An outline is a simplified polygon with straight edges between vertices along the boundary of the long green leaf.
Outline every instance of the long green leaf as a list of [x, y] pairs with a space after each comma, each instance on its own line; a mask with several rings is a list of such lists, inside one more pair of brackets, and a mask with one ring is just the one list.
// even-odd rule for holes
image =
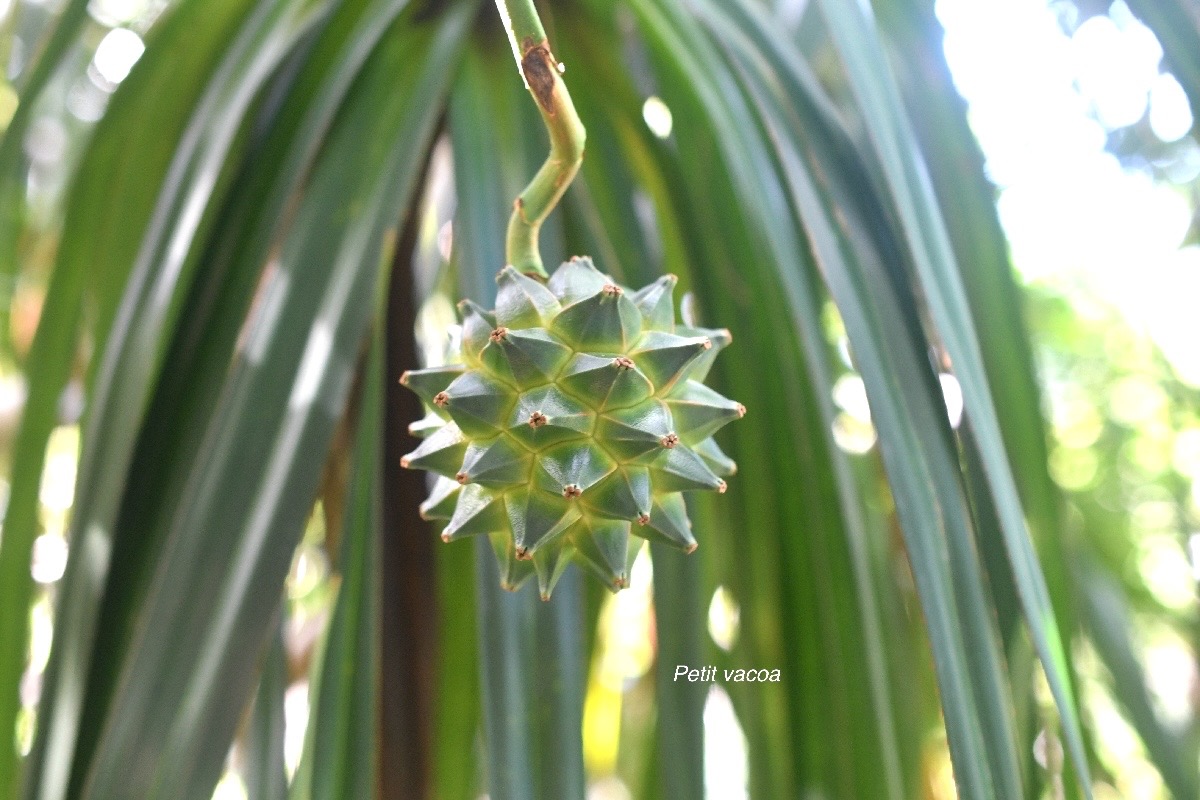
[[[77, 234], [66, 237], [60, 246], [37, 333], [28, 360], [26, 408], [13, 450], [13, 471], [0, 555], [0, 729], [11, 731], [17, 708], [17, 686], [24, 664], [31, 580], [29, 569], [31, 546], [37, 531], [37, 498], [47, 440], [57, 417], [57, 400], [75, 363], [83, 306], [100, 274], [120, 283], [132, 257], [174, 147], [211, 63], [226, 40], [227, 27], [239, 19], [246, 5], [243, 0], [186, 4], [151, 33], [162, 47], [143, 58], [113, 98], [104, 122], [98, 127], [68, 198], [65, 228]], [[12, 797], [16, 791], [15, 753], [6, 745], [0, 755], [0, 797]], [[116, 209], [106, 200], [109, 192], [119, 192], [127, 199], [117, 217], [109, 217]], [[152, 132], [145, 124], [151, 98], [158, 123]], [[195, 30], [196, 12], [204, 13], [209, 26]], [[134, 158], [139, 164], [137, 171], [122, 168]], [[180, 56], [181, 43], [189, 42]]]
[[1064, 737], [1084, 795], [1091, 797], [1089, 771], [1079, 718], [1062, 641], [1043, 575], [1030, 542], [1022, 507], [997, 418], [996, 405], [983, 364], [978, 337], [951, 242], [912, 130], [899, 99], [900, 93], [883, 55], [883, 49], [867, 7], [822, 0], [821, 4], [887, 182], [933, 320], [940, 333], [963, 391], [966, 413], [979, 440], [985, 475], [994, 497], [1025, 618], [1062, 719]]
[[37, 779], [33, 784], [35, 797], [58, 798], [66, 791], [83, 698], [73, 684], [87, 674], [118, 508], [140, 421], [169, 339], [166, 335], [179, 311], [181, 278], [185, 287], [190, 239], [197, 233], [245, 108], [269, 72], [274, 69], [304, 24], [295, 6], [264, 2], [255, 10], [221, 60], [189, 122], [171, 162], [110, 336], [99, 338], [109, 343], [96, 377], [84, 441], [70, 540], [72, 548], [58, 608], [55, 649], [48, 671], [37, 745], [31, 760]]
[[284, 639], [284, 626], [281, 621], [268, 645], [262, 665], [258, 688], [255, 694], [245, 737], [246, 761], [243, 774], [249, 800], [286, 800], [288, 792], [284, 747], [285, 735], [285, 719], [284, 700], [288, 682], [287, 661]]
[[[765, 547], [739, 546], [725, 557], [739, 565], [752, 555], [779, 581], [791, 629], [779, 635], [794, 661], [787, 671], [804, 677], [781, 707], [791, 709], [793, 747], [801, 787], [825, 784], [837, 793], [903, 796], [898, 740], [891, 729], [890, 690], [870, 583], [874, 580], [863, 549], [851, 556], [853, 537], [860, 536], [854, 480], [830, 440], [829, 357], [819, 324], [821, 296], [805, 266], [808, 257], [789, 226], [778, 225], [789, 209], [755, 130], [730, 123], [751, 116], [731, 75], [722, 69], [720, 56], [692, 30], [694, 23], [665, 5], [661, 13], [645, 4], [635, 4], [652, 48], [659, 48], [677, 63], [684, 92], [696, 92], [698, 108], [681, 105], [678, 92], [666, 97], [678, 120], [704, 115], [715, 128], [715, 153], [694, 149], [683, 155], [683, 163], [724, 161], [733, 174], [733, 186], [712, 182], [697, 193], [700, 202], [718, 205], [717, 214], [703, 223], [718, 235], [705, 237], [711, 275], [702, 296], [713, 305], [714, 319], [762, 322], [735, 336], [736, 346], [760, 349], [724, 366], [723, 375], [762, 426], [740, 424], [730, 435], [737, 441], [753, 432], [760, 439], [736, 445], [740, 469], [729, 494], [746, 492], [744, 503], [723, 527], [778, 531], [781, 551], [774, 555]], [[763, 752], [788, 741], [769, 699], [743, 717], [751, 730], [764, 725], [764, 734], [751, 733], [752, 789], [786, 792], [787, 779], [776, 771], [767, 779], [755, 764]], [[876, 737], [859, 737], [853, 742], [832, 741], [818, 730], [823, 714], [844, 715], [876, 727]], [[763, 617], [744, 620], [745, 629], [757, 632], [777, 623], [780, 605], [764, 594], [760, 577], [740, 600], [763, 597]], [[845, 654], [837, 661], [815, 661], [810, 655], [833, 642]], [[753, 219], [751, 239], [730, 239], [742, 213]], [[863, 670], [850, 687], [843, 684], [847, 662]], [[790, 350], [784, 332], [796, 330], [804, 355]], [[791, 439], [779, 437], [778, 419], [792, 422]], [[761, 381], [765, 370], [779, 371], [777, 380]], [[845, 630], [865, 630], [866, 639], [843, 634]], [[796, 372], [796, 364], [807, 364], [807, 374]], [[690, 126], [680, 125], [681, 144]], [[761, 653], [749, 665], [765, 663]], [[866, 696], [856, 687], [871, 686]], [[774, 507], [773, 520], [763, 513]]]
[[203, 253], [186, 315], [182, 316], [136, 448], [114, 541], [114, 559], [98, 625], [107, 634], [96, 643], [82, 730], [94, 732], [81, 740], [76, 762], [88, 763], [132, 637], [157, 555], [162, 549], [171, 514], [190, 482], [190, 468], [204, 450], [204, 436], [213, 419], [231, 358], [269, 254], [289, 214], [290, 198], [308, 175], [312, 161], [354, 76], [405, 2], [401, 0], [360, 0], [341, 5], [313, 42], [310, 36], [290, 57], [265, 94], [271, 101], [258, 104], [258, 116], [247, 152], [239, 157], [245, 166], [230, 190], [231, 198], [213, 224], [214, 236], [201, 246]]
[[313, 689], [303, 774], [297, 774], [291, 796], [299, 800], [368, 797], [375, 793], [376, 749], [376, 689], [378, 682], [379, 545], [381, 538], [381, 459], [383, 377], [383, 343], [378, 336], [368, 357], [349, 485], [340, 564], [341, 579], [333, 615], [330, 620], [318, 680]]
[[[871, 403], [918, 587], [921, 594], [939, 668], [948, 733], [961, 788], [966, 796], [1018, 796], [1021, 790], [1011, 731], [1011, 712], [1002, 681], [1002, 665], [983, 596], [979, 568], [972, 549], [973, 538], [941, 403], [929, 381], [910, 380], [901, 389], [896, 375], [921, 375], [924, 347], [905, 320], [905, 297], [888, 297], [888, 277], [878, 260], [865, 275], [856, 264], [870, 264], [871, 253], [853, 252], [837, 227], [834, 206], [822, 196], [794, 151], [780, 154], [796, 195], [796, 201], [846, 324]], [[784, 126], [778, 117], [771, 122], [777, 137]], [[853, 212], [839, 207], [842, 220]], [[950, 570], [939, 567], [948, 561]], [[956, 598], [955, 585], [963, 596]]]
[[[264, 103], [260, 112], [275, 124], [261, 126], [271, 134], [247, 156], [248, 171], [232, 189], [233, 198], [213, 226], [217, 234], [205, 250], [202, 277], [167, 358], [165, 370], [139, 441], [114, 542], [115, 557], [99, 624], [108, 635], [97, 642], [84, 713], [85, 735], [75, 759], [86, 764], [94, 747], [150, 577], [150, 567], [161, 548], [170, 508], [177, 504], [188, 482], [188, 470], [203, 448], [203, 436], [221, 392], [233, 348], [291, 196], [304, 178], [352, 79], [404, 1], [347, 2], [330, 21], [297, 75], [295, 65], [283, 71], [284, 86], [294, 75], [294, 89], [284, 103]], [[131, 198], [129, 205], [109, 203], [96, 194], [89, 207], [137, 209], [145, 196], [146, 218], [135, 212], [101, 223], [96, 235], [110, 236], [109, 263], [119, 264], [122, 251], [131, 259], [154, 197], [123, 170], [110, 181], [99, 180], [89, 183]], [[132, 90], [134, 105], [157, 102], [164, 86], [133, 84], [140, 73], [136, 70], [122, 87]], [[145, 151], [156, 152], [157, 140], [135, 113], [133, 132], [121, 132], [137, 151], [140, 131], [152, 139]], [[164, 53], [172, 70], [195, 70], [167, 47]], [[197, 19], [178, 18], [181, 37], [194, 37]], [[156, 64], [161, 51], [153, 48], [142, 62]], [[98, 158], [97, 164], [122, 164], [121, 158]], [[125, 283], [114, 275], [97, 285]], [[162, 155], [164, 170], [171, 150]]]
[[[982, 353], [1007, 450], [1048, 585], [1055, 616], [1068, 640], [1079, 630], [1071, 575], [1066, 565], [1066, 537], [1062, 536], [1061, 498], [1049, 475], [1045, 425], [1020, 292], [1009, 260], [1008, 247], [995, 205], [995, 189], [985, 176], [982, 152], [968, 125], [965, 104], [956, 91], [941, 48], [944, 35], [931, 2], [908, 0], [880, 7], [881, 26], [897, 50], [893, 60], [949, 232], [977, 328]], [[1025, 706], [1017, 711], [1026, 768], [1039, 727], [1033, 688], [1035, 663], [1026, 655], [1030, 649], [1021, 625], [1019, 600], [998, 519], [982, 471], [971, 465], [969, 487], [980, 524], [978, 547], [988, 572], [1002, 635], [1009, 651], [1009, 675], [1014, 697]], [[969, 462], [978, 463], [978, 450], [972, 441], [965, 447]], [[1070, 647], [1064, 652], [1073, 683], [1076, 679]]]
[[479, 796], [478, 745], [480, 710], [480, 680], [477, 670], [479, 659], [475, 616], [476, 600], [464, 577], [473, 574], [473, 550], [466, 547], [440, 547], [437, 552], [439, 583], [439, 611], [441, 616], [437, 700], [437, 723], [434, 783], [436, 787], [435, 796], [447, 800], [473, 800]]
[[654, 567], [655, 619], [659, 655], [656, 661], [656, 686], [658, 757], [664, 797], [704, 797], [704, 735], [703, 714], [708, 690], [704, 683], [679, 682], [674, 674], [678, 665], [707, 665], [704, 643], [706, 609], [703, 600], [699, 559], [681, 559], [677, 551], [652, 542], [651, 547]]
[[[419, 167], [412, 156], [430, 136], [447, 70], [463, 33], [465, 13], [459, 11], [442, 21], [402, 27], [372, 61], [325, 154], [274, 271], [212, 418], [188, 488], [170, 519], [169, 538], [148, 591], [147, 608], [106, 731], [89, 772], [93, 796], [105, 796], [129, 784], [163, 796], [189, 796], [215, 780], [223, 742], [231, 735], [243, 661], [262, 645], [262, 625], [274, 607], [300, 523], [305, 496], [311, 497], [319, 462], [295, 459], [296, 449], [321, 450], [344, 393], [346, 369], [356, 353], [374, 285], [380, 236], [410, 191]], [[224, 586], [219, 602], [203, 608], [189, 607], [176, 592], [189, 584], [203, 595], [205, 587]], [[400, 69], [413, 53], [437, 53], [418, 69]], [[354, 215], [332, 214], [356, 198], [361, 205]], [[358, 137], [373, 130], [372, 146], [364, 150]], [[117, 766], [131, 762], [143, 767], [136, 775]], [[159, 691], [179, 700], [162, 707]], [[398, 113], [410, 102], [416, 113]]]

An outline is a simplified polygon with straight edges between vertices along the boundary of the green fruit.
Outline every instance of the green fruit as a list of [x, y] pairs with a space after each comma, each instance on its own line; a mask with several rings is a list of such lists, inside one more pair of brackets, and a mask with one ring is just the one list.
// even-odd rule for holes
[[669, 275], [634, 293], [619, 286], [583, 257], [563, 263], [545, 284], [508, 266], [498, 276], [499, 291], [494, 312], [464, 300], [459, 364], [406, 372], [399, 381], [427, 402], [432, 414], [410, 429], [425, 439], [401, 464], [439, 474], [421, 514], [427, 519], [448, 520], [441, 537], [448, 542], [472, 535], [488, 535], [498, 558], [504, 588], [515, 589], [535, 573], [545, 600], [568, 562], [575, 561], [598, 576], [613, 590], [623, 588], [641, 543], [631, 543], [630, 533], [692, 551], [696, 546], [680, 491], [726, 489], [725, 480], [737, 468], [710, 437], [720, 428], [746, 410], [702, 384], [717, 352], [730, 342], [729, 332], [678, 326], [671, 298], [676, 279]]

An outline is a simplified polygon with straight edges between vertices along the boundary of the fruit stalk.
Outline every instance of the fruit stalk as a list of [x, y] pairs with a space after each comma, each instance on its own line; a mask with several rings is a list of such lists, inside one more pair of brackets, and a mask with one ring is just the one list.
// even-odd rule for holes
[[534, 99], [548, 132], [551, 146], [548, 158], [522, 193], [516, 198], [506, 237], [506, 259], [520, 272], [543, 279], [548, 277], [540, 255], [538, 239], [542, 223], [558, 202], [578, 171], [583, 159], [586, 131], [576, 111], [561, 75], [565, 68], [553, 55], [533, 0], [496, 0], [522, 78]]

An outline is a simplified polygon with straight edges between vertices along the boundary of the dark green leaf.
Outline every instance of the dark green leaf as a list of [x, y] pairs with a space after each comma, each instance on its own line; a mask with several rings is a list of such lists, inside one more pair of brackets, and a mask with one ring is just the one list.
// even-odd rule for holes
[[824, 1], [821, 5], [887, 183], [894, 210], [898, 215], [919, 283], [962, 389], [966, 414], [979, 441], [985, 477], [993, 496], [1025, 618], [1061, 717], [1064, 738], [1084, 796], [1091, 797], [1089, 769], [1065, 651], [1043, 574], [1030, 541], [1018, 490], [1005, 447], [973, 317], [946, 225], [942, 218], [920, 150], [902, 106], [896, 82], [884, 59], [882, 46], [867, 7]]
[[342, 578], [313, 688], [308, 734], [302, 768], [295, 778], [291, 796], [299, 800], [368, 797], [374, 792], [376, 765], [376, 688], [378, 684], [379, 545], [381, 538], [381, 462], [383, 375], [383, 343], [377, 337], [368, 358], [353, 452], [341, 552], [338, 561]]
[[[338, 415], [376, 286], [381, 237], [412, 190], [437, 115], [439, 102], [471, 9], [465, 7], [440, 20], [399, 25], [363, 73], [320, 161], [275, 269], [270, 272], [258, 306], [213, 411], [205, 410], [204, 444], [174, 510], [163, 514], [168, 535], [148, 586], [139, 638], [133, 642], [105, 734], [88, 769], [91, 796], [134, 793], [144, 796], [194, 797], [215, 782], [245, 688], [246, 660], [255, 658], [280, 595], [281, 585], [322, 460], [295, 458], [298, 452], [321, 452]], [[223, 586], [213, 604], [190, 604], [184, 598], [207, 595]], [[356, 171], [344, 168], [350, 160], [366, 165]], [[163, 696], [178, 698], [174, 704], [161, 705]], [[136, 773], [119, 765], [138, 764]]]
[[281, 622], [268, 645], [263, 662], [259, 684], [251, 709], [249, 723], [245, 738], [246, 763], [243, 771], [248, 799], [253, 800], [287, 800], [288, 784], [284, 756], [285, 726], [284, 699], [288, 683], [287, 657], [284, 642], [284, 628]]

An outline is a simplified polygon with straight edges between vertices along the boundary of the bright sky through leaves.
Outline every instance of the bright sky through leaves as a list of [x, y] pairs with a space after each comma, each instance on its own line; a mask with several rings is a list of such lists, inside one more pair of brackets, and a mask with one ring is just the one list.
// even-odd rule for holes
[[[959, 89], [969, 102], [971, 124], [986, 153], [988, 175], [1000, 187], [999, 209], [1017, 268], [1026, 280], [1082, 286], [1120, 311], [1135, 328], [1146, 331], [1164, 351], [1183, 380], [1200, 387], [1200, 353], [1192, 344], [1200, 338], [1200, 319], [1194, 312], [1194, 298], [1200, 295], [1200, 248], [1182, 245], [1194, 212], [1182, 186], [1200, 174], [1200, 149], [1183, 137], [1192, 125], [1184, 94], [1174, 78], [1161, 72], [1162, 49], [1154, 35], [1118, 0], [1106, 15], [1068, 21], [1068, 34], [1056, 13], [1076, 14], [1068, 3], [1048, 4], [1042, 0], [939, 0], [937, 10], [946, 31], [945, 52]], [[1109, 132], [1139, 122], [1148, 112], [1151, 129], [1165, 143], [1179, 141], [1179, 154], [1169, 168], [1176, 185], [1154, 178], [1146, 171], [1124, 166], [1105, 147]]]

